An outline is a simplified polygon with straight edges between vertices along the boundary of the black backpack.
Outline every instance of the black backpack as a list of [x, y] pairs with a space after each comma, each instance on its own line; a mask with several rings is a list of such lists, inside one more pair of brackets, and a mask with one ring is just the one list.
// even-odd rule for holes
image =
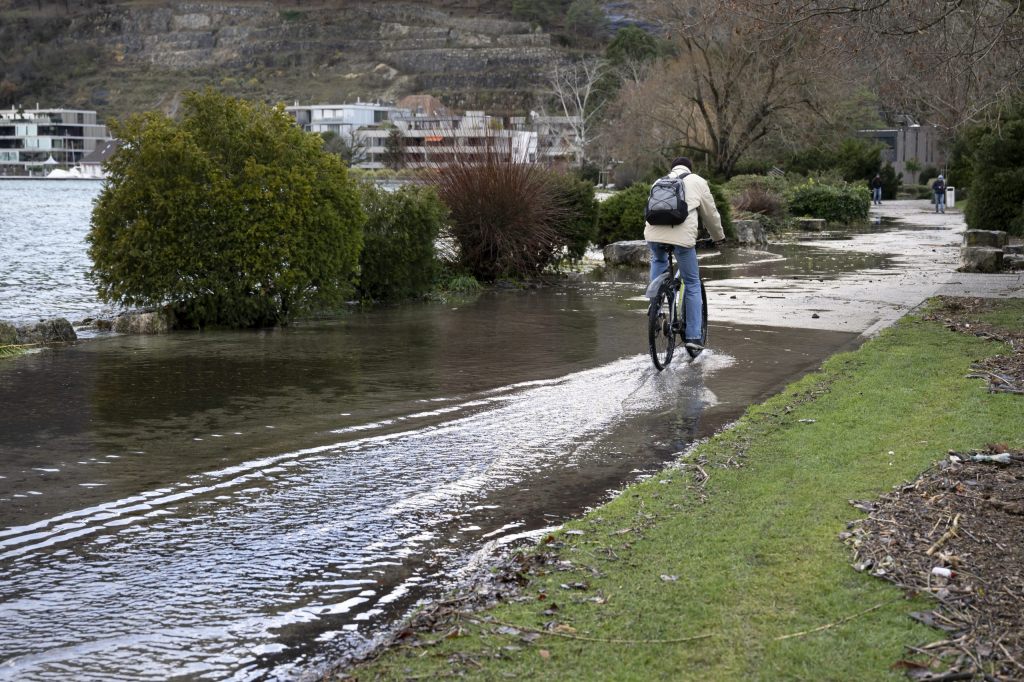
[[660, 226], [677, 225], [684, 222], [688, 213], [682, 176], [674, 178], [666, 176], [656, 181], [651, 188], [644, 216], [647, 223]]

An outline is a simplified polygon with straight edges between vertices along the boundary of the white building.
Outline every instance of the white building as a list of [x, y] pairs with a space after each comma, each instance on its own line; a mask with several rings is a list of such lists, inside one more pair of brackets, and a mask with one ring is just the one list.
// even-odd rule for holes
[[360, 148], [359, 160], [353, 164], [356, 168], [377, 169], [386, 168], [389, 162], [388, 138], [399, 132], [398, 166], [409, 168], [423, 168], [450, 161], [454, 155], [479, 155], [486, 149], [509, 150], [518, 161], [525, 163], [537, 163], [537, 133], [528, 131], [503, 129], [500, 121], [480, 111], [470, 111], [461, 116], [438, 112], [433, 109], [427, 114], [421, 106], [416, 111], [396, 106], [358, 102], [354, 104], [295, 105], [285, 108], [306, 131], [318, 133], [333, 133]]
[[26, 110], [13, 108], [9, 110], [0, 110], [0, 176], [45, 176], [55, 169], [69, 169], [80, 164], [85, 156], [108, 143], [110, 139], [106, 126], [97, 122], [97, 112], [88, 110], [52, 109], [38, 109]]

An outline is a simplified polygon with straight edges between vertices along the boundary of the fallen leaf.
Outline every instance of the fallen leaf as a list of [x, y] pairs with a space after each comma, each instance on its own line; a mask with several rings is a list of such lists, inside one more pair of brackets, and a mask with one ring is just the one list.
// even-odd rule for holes
[[557, 625], [552, 630], [557, 633], [570, 634], [574, 634], [578, 631], [575, 628], [567, 624], [562, 623]]
[[674, 575], [670, 575], [662, 574], [660, 577], [662, 581], [670, 582], [674, 582], [678, 580], [678, 576]]
[[550, 652], [548, 650], [542, 649], [538, 652], [540, 656], [540, 657], [545, 660], [549, 660], [551, 656]]

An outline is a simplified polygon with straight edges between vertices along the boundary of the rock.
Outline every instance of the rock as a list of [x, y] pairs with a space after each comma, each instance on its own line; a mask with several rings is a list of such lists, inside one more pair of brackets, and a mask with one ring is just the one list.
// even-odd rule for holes
[[70, 322], [64, 318], [57, 318], [49, 320], [45, 320], [33, 325], [18, 327], [18, 343], [27, 344], [39, 343], [43, 344], [54, 343], [65, 343], [77, 340], [77, 336]]
[[12, 345], [18, 343], [18, 333], [16, 328], [9, 323], [0, 321], [0, 345]]
[[635, 266], [650, 265], [651, 253], [646, 241], [642, 240], [631, 240], [612, 243], [604, 247], [604, 257], [606, 265], [617, 266]]
[[1007, 255], [1004, 250], [1003, 261], [1003, 268], [1010, 270], [1024, 270], [1024, 254], [1011, 254]]
[[1017, 245], [1004, 245], [1002, 248], [1004, 252], [1004, 257], [1007, 255], [1024, 255], [1024, 245], [1019, 244]]
[[94, 325], [97, 330], [102, 331], [109, 331], [113, 329], [113, 321], [104, 319], [97, 319]]
[[1003, 251], [997, 248], [964, 246], [961, 251], [959, 272], [978, 272], [991, 273], [998, 272], [1002, 269]]
[[963, 243], [964, 247], [983, 247], [1002, 248], [1007, 244], [1008, 236], [1005, 231], [987, 230], [968, 230], [964, 232]]
[[824, 219], [812, 218], [796, 218], [794, 219], [797, 229], [808, 231], [820, 231], [824, 230], [826, 226], [826, 222]]
[[736, 220], [732, 222], [737, 236], [737, 241], [741, 244], [753, 244], [758, 245], [767, 243], [767, 239], [763, 228], [759, 220]]
[[113, 323], [113, 331], [123, 334], [136, 335], [150, 335], [167, 333], [171, 326], [164, 312], [138, 312], [136, 313], [128, 313], [118, 316]]

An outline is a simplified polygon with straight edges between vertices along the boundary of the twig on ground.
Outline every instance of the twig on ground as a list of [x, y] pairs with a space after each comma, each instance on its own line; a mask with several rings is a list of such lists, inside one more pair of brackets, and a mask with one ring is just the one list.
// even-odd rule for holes
[[939, 547], [951, 538], [955, 536], [959, 522], [960, 514], [956, 514], [953, 520], [951, 527], [926, 551], [926, 555], [931, 556], [939, 549]]
[[498, 625], [522, 631], [545, 635], [549, 635], [584, 641], [619, 644], [661, 644], [680, 643], [709, 638], [714, 635], [710, 633], [678, 638], [654, 639], [634, 639], [602, 638], [590, 637], [563, 632], [545, 630], [494, 620], [483, 620], [472, 614], [464, 614], [472, 621], [482, 625]]
[[829, 629], [849, 621], [890, 604], [895, 600], [878, 604], [862, 611], [843, 618], [837, 621], [812, 629], [775, 637], [774, 640], [778, 641], [802, 636]]

